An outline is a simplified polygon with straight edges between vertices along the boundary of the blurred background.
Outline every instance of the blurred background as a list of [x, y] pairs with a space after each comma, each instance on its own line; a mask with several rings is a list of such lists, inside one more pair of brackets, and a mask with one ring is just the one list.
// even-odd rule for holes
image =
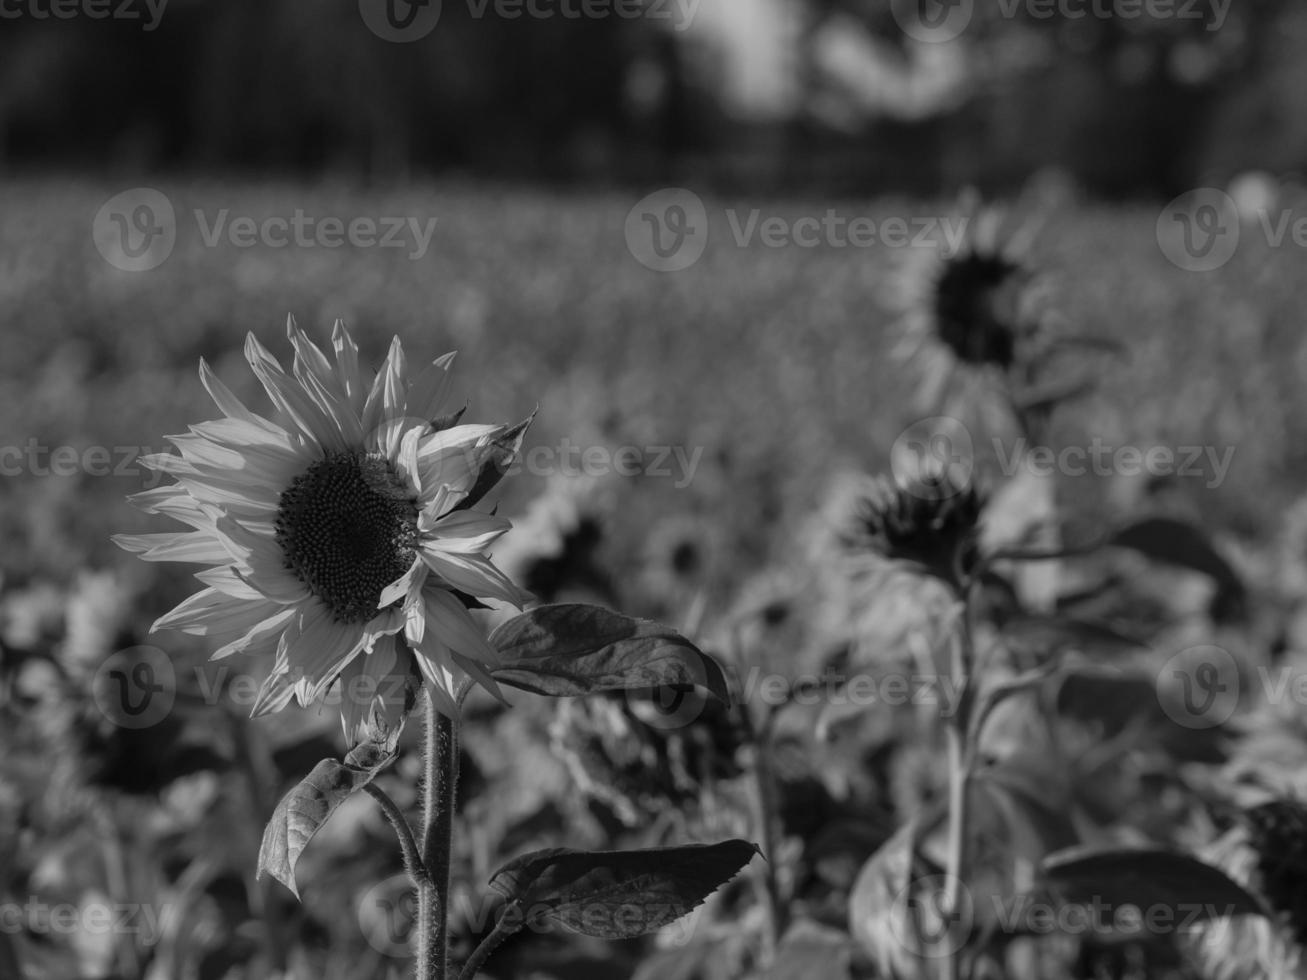
[[1111, 198], [1167, 194], [1254, 168], [1295, 174], [1307, 149], [1301, 58], [1305, 14], [1289, 0], [1189, 0], [1145, 5], [1069, 0], [991, 4], [926, 0], [645, 0], [595, 5], [598, 16], [584, 16], [581, 0], [538, 4], [453, 2], [335, 3], [158, 1], [105, 2], [93, 17], [74, 5], [50, 16], [41, 0], [23, 0], [7, 8], [1, 40], [0, 164], [13, 173], [45, 168], [102, 174], [188, 172], [386, 180], [471, 175], [561, 186], [690, 180], [728, 188], [934, 194], [972, 183], [988, 193], [1011, 191], [1038, 173]]
[[[900, 597], [878, 607], [846, 565], [865, 475], [891, 469], [894, 446], [924, 417], [960, 418], [973, 442], [990, 524], [1014, 535], [1046, 517], [1099, 527], [1152, 518], [1183, 522], [1181, 539], [1014, 581], [991, 625], [1073, 606], [1151, 645], [1134, 666], [1155, 673], [1177, 647], [1218, 642], [1248, 672], [1307, 648], [1307, 342], [1303, 329], [1307, 134], [1307, 8], [1290, 0], [300, 0], [0, 0], [0, 836], [0, 980], [231, 980], [404, 977], [411, 916], [389, 827], [365, 796], [341, 808], [299, 864], [303, 902], [253, 875], [262, 826], [286, 788], [344, 745], [332, 710], [294, 709], [251, 723], [246, 687], [268, 664], [209, 661], [203, 638], [148, 632], [151, 622], [194, 590], [189, 566], [146, 564], [112, 546], [109, 534], [172, 530], [124, 502], [160, 478], [134, 461], [214, 412], [195, 374], [201, 356], [256, 411], [270, 410], [240, 351], [247, 330], [287, 361], [286, 315], [322, 342], [343, 317], [374, 367], [398, 334], [413, 365], [458, 348], [453, 404], [469, 403], [468, 421], [516, 421], [540, 406], [524, 449], [545, 451], [503, 484], [498, 506], [516, 523], [495, 558], [542, 601], [589, 600], [677, 626], [743, 677], [855, 664], [873, 648], [901, 667], [907, 636], [933, 622]], [[889, 976], [877, 937], [848, 923], [857, 872], [905, 819], [940, 801], [940, 743], [902, 706], [848, 732], [813, 710], [770, 720], [776, 789], [771, 870], [742, 876], [682, 936], [604, 944], [558, 932], [518, 937], [491, 966], [492, 977], [690, 980]], [[617, 847], [764, 835], [755, 792], [758, 717], [708, 710], [675, 727], [624, 699], [557, 703], [517, 696], [512, 710], [470, 701], [456, 882], [459, 956], [490, 926], [484, 883], [504, 861], [538, 846]], [[1150, 682], [1070, 694], [1079, 747], [1143, 714], [1138, 742], [1084, 773], [1045, 752], [1021, 785], [1115, 838], [1146, 836], [1194, 849], [1227, 830], [1213, 785], [1299, 787], [1307, 764], [1300, 705], [1250, 703], [1265, 741], [1235, 751], [1161, 713]], [[1184, 959], [1169, 943], [1003, 960], [1011, 977], [1231, 977], [1257, 965], [1227, 942], [1217, 967]], [[1030, 446], [1085, 448], [1171, 448], [1172, 468], [1054, 466], [1047, 479], [1019, 462]], [[167, 707], [142, 719], [124, 711], [123, 678], [157, 678]], [[403, 807], [414, 804], [418, 758], [410, 743], [382, 785]], [[1082, 654], [1122, 658], [1119, 635], [1061, 632]], [[806, 926], [795, 949], [781, 943], [785, 921]], [[1053, 339], [1037, 358], [1019, 352], [1032, 336]], [[1045, 733], [1003, 744], [1042, 749]], [[853, 222], [879, 232], [852, 244]]]

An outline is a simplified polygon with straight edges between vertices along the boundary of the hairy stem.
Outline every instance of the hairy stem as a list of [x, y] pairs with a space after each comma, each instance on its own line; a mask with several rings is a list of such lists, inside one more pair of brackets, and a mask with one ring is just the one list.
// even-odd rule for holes
[[426, 713], [425, 776], [423, 791], [423, 824], [421, 860], [427, 872], [426, 880], [417, 884], [418, 920], [415, 940], [417, 961], [416, 980], [448, 980], [448, 901], [456, 786], [458, 775], [457, 734], [454, 722], [437, 710], [432, 699], [428, 697]]
[[394, 830], [400, 845], [406, 871], [416, 888], [429, 878], [411, 827], [399, 807], [390, 796], [374, 784], [370, 783], [363, 787], [364, 791], [377, 801]]
[[[947, 728], [948, 750], [948, 817], [947, 860], [943, 908], [953, 929], [963, 927], [964, 904], [962, 894], [967, 863], [968, 790], [974, 756], [970, 718], [973, 701], [972, 674], [975, 661], [974, 641], [971, 627], [970, 582], [963, 584], [959, 628], [953, 656], [952, 671], [955, 688], [960, 694], [957, 711], [950, 720]], [[943, 958], [942, 969], [945, 980], [959, 980], [964, 943], [957, 937], [950, 937], [950, 953]]]

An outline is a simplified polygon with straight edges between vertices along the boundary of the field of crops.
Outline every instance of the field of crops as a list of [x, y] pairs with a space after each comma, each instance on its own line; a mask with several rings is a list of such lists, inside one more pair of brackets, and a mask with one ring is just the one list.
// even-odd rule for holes
[[[1041, 321], [1053, 335], [1093, 340], [1052, 363], [1056, 404], [1011, 419], [1011, 377], [964, 363], [934, 398], [931, 360], [902, 353], [935, 309], [933, 249], [739, 242], [741, 222], [828, 215], [916, 221], [956, 217], [955, 202], [723, 199], [704, 192], [709, 232], [702, 258], [680, 272], [651, 271], [627, 247], [634, 192], [576, 194], [461, 184], [397, 187], [156, 181], [175, 211], [176, 247], [156, 269], [123, 272], [96, 245], [97, 212], [123, 186], [16, 178], [0, 186], [0, 732], [0, 977], [189, 980], [406, 977], [413, 909], [395, 837], [373, 798], [351, 794], [314, 837], [295, 870], [302, 900], [256, 870], [262, 832], [280, 798], [318, 762], [346, 751], [335, 708], [294, 708], [250, 721], [251, 695], [271, 666], [240, 655], [211, 664], [209, 638], [148, 629], [196, 588], [189, 565], [141, 563], [109, 537], [172, 529], [124, 501], [162, 478], [134, 461], [216, 413], [197, 375], [200, 357], [256, 412], [273, 411], [241, 352], [248, 331], [289, 365], [286, 315], [328, 350], [334, 321], [345, 320], [372, 368], [398, 335], [412, 366], [457, 349], [450, 402], [472, 422], [515, 422], [539, 408], [516, 465], [491, 498], [515, 526], [493, 549], [497, 564], [544, 602], [590, 602], [678, 629], [725, 669], [735, 705], [706, 701], [670, 721], [638, 691], [559, 700], [510, 691], [511, 709], [478, 692], [467, 703], [450, 909], [452, 958], [462, 962], [495, 922], [485, 883], [508, 860], [541, 847], [613, 849], [746, 839], [765, 852], [696, 911], [652, 935], [609, 942], [542, 920], [509, 940], [484, 969], [494, 978], [1101, 977], [1298, 977], [1307, 818], [1291, 803], [1246, 826], [1239, 810], [1307, 791], [1304, 671], [1307, 666], [1307, 356], [1301, 250], [1246, 234], [1232, 260], [1211, 273], [1180, 270], [1158, 248], [1158, 207], [1014, 201], [1011, 225], [1042, 221], [1022, 268], [1037, 277]], [[923, 565], [921, 535], [968, 532], [956, 511], [903, 537], [877, 523], [868, 476], [890, 472], [895, 440], [925, 416], [959, 418], [976, 449], [981, 551], [1106, 543], [1062, 558], [985, 561], [962, 595], [978, 656], [965, 673], [983, 702], [1005, 681], [1020, 681], [972, 742], [964, 869], [948, 839], [956, 714], [958, 583]], [[397, 248], [245, 239], [236, 225], [296, 216], [395, 224]], [[1078, 908], [1111, 884], [1110, 906], [1162, 907], [1177, 920], [1165, 927], [1042, 928], [1027, 912]], [[162, 663], [169, 710], [137, 724], [105, 708], [117, 664]], [[379, 786], [407, 813], [418, 805], [421, 737], [416, 714]], [[971, 905], [935, 932], [902, 913], [957, 898], [930, 882], [957, 870]], [[1069, 866], [1069, 847], [1142, 848], [1125, 874]], [[1171, 450], [1172, 463], [1142, 475], [1115, 450]], [[1038, 447], [1057, 461], [1046, 478], [1008, 460]], [[1095, 445], [1113, 462], [1068, 467]], [[849, 697], [852, 678], [870, 683], [873, 697]]]

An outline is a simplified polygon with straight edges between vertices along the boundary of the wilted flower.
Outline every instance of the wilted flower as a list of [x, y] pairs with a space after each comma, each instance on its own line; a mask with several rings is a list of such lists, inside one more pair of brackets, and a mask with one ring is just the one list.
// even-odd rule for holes
[[493, 691], [497, 689], [485, 667], [497, 658], [468, 609], [480, 597], [520, 606], [527, 597], [483, 553], [510, 525], [506, 519], [468, 509], [486, 489], [485, 477], [512, 460], [522, 426], [457, 424], [462, 412], [441, 416], [453, 354], [442, 356], [411, 379], [397, 337], [376, 379], [365, 384], [353, 338], [338, 321], [333, 332], [334, 364], [290, 321], [287, 331], [295, 352], [291, 374], [250, 334], [244, 353], [281, 416], [276, 423], [252, 412], [200, 361], [200, 380], [226, 417], [192, 426], [189, 434], [168, 437], [181, 453], [145, 456], [144, 464], [175, 477], [178, 483], [137, 494], [132, 498], [143, 510], [180, 519], [194, 531], [116, 536], [116, 543], [150, 561], [188, 561], [210, 566], [195, 575], [207, 586], [154, 623], [156, 627], [225, 639], [214, 659], [240, 651], [276, 658], [253, 708], [255, 716], [280, 709], [294, 696], [306, 705], [340, 679], [342, 720], [351, 742], [368, 722], [391, 731], [402, 715], [402, 699], [387, 695], [405, 684], [414, 662], [437, 708], [448, 715], [458, 712], [453, 695], [466, 673]]
[[977, 538], [982, 502], [973, 485], [957, 486], [945, 470], [904, 479], [894, 479], [884, 476], [871, 480], [858, 503], [846, 537], [846, 546], [868, 548], [892, 560], [910, 562], [930, 574], [955, 585], [973, 568], [978, 555]]

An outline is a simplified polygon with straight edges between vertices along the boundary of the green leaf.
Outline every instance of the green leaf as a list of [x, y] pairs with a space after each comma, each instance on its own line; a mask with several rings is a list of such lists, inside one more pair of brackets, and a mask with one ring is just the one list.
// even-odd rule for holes
[[1070, 720], [1101, 725], [1103, 737], [1112, 737], [1123, 731], [1128, 724], [1136, 722], [1155, 727], [1170, 722], [1159, 704], [1156, 681], [1146, 675], [1086, 666], [1069, 669], [1064, 672], [1056, 689], [1055, 707], [1060, 716]]
[[1215, 582], [1226, 597], [1237, 602], [1242, 600], [1245, 590], [1242, 580], [1228, 563], [1217, 553], [1208, 536], [1203, 530], [1191, 524], [1170, 518], [1154, 517], [1127, 526], [1114, 533], [1109, 544], [1134, 550], [1152, 559], [1205, 574]]
[[673, 629], [645, 620], [635, 619], [589, 604], [561, 604], [537, 607], [500, 625], [489, 637], [489, 643], [504, 655], [504, 662], [491, 672], [498, 681], [537, 694], [559, 697], [667, 686], [702, 688], [725, 704], [730, 698], [725, 675], [719, 665]]
[[1266, 914], [1263, 904], [1221, 870], [1186, 854], [1158, 848], [1102, 848], [1079, 846], [1049, 854], [1041, 868], [1045, 884], [1060, 899], [1069, 904], [1105, 908], [1109, 915], [1129, 905], [1147, 917], [1165, 909], [1169, 929], [1210, 919], [1247, 914]]
[[344, 800], [365, 786], [394, 761], [396, 754], [371, 743], [363, 743], [351, 751], [343, 762], [333, 759], [321, 760], [309, 774], [281, 800], [265, 829], [259, 855], [257, 877], [269, 873], [299, 898], [294, 878], [294, 869], [299, 857], [312, 838]]
[[460, 510], [472, 507], [500, 482], [509, 468], [518, 456], [526, 431], [537, 414], [538, 408], [522, 421], [508, 428], [492, 441], [492, 449], [482, 467], [472, 488], [466, 497], [455, 506], [453, 510]]
[[709, 845], [688, 845], [627, 851], [587, 852], [559, 848], [533, 852], [513, 860], [495, 873], [489, 884], [533, 921], [550, 920], [576, 932], [603, 939], [626, 939], [656, 931], [695, 909], [714, 891], [741, 871], [759, 851], [755, 844], [737, 839]]
[[1004, 635], [1012, 646], [1021, 651], [1028, 651], [1034, 655], [1042, 657], [1069, 650], [1078, 650], [1088, 654], [1099, 652], [1109, 655], [1122, 654], [1146, 648], [1146, 643], [1124, 634], [1104, 624], [1060, 615], [1016, 615], [1003, 626]]

